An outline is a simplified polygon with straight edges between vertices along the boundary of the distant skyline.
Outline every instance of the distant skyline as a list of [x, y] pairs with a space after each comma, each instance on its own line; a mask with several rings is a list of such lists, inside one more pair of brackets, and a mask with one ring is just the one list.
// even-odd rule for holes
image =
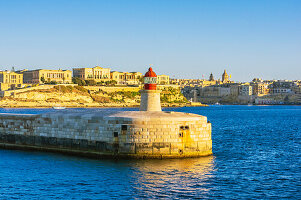
[[14, 66], [16, 70], [22, 69], [51, 68], [57, 69], [61, 68], [70, 70], [75, 67], [93, 67], [97, 65], [104, 67], [109, 67], [117, 71], [138, 71], [144, 73], [150, 64], [154, 66], [154, 70], [159, 74], [166, 74], [173, 78], [204, 78], [208, 79], [211, 71], [216, 79], [220, 78], [225, 68], [233, 81], [250, 81], [256, 77], [264, 79], [287, 79], [292, 80], [301, 79], [301, 0], [254, 0], [250, 1], [218, 0], [164, 0], [160, 1], [150, 0], [114, 0], [110, 1], [92, 0], [79, 1], [75, 0], [53, 0], [49, 1], [29, 0], [0, 0], [0, 70], [10, 69]]

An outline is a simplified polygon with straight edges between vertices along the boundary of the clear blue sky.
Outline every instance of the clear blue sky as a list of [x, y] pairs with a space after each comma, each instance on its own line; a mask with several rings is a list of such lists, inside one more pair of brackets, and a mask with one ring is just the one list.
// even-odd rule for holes
[[146, 72], [148, 64], [153, 64], [155, 71], [159, 74], [165, 74], [178, 78], [202, 78], [203, 73], [207, 79], [212, 71], [216, 79], [220, 77], [225, 68], [235, 81], [249, 81], [254, 77], [260, 77], [266, 79], [301, 79], [301, 0], [249, 0], [232, 1], [228, 0], [185, 0], [179, 1], [169, 0], [122, 0], [118, 1], [84, 0], [80, 1], [72, 0], [42, 0], [38, 1], [26, 0], [0, 0], [0, 70], [9, 69], [14, 65], [16, 69], [55, 68], [71, 69], [75, 67], [91, 67], [98, 65], [111, 68], [118, 71], [135, 71]]

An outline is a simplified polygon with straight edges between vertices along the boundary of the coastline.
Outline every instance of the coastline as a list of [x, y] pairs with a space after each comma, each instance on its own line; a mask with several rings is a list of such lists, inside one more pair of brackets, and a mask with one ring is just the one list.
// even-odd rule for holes
[[[215, 105], [201, 104], [177, 103], [172, 103], [168, 104], [165, 103], [161, 104], [162, 108], [168, 108], [172, 107], [176, 108], [185, 107], [200, 107], [221, 106], [301, 106], [301, 104], [256, 104], [252, 105], [244, 104], [227, 104]], [[70, 108], [92, 108], [90, 109], [97, 108], [139, 108], [139, 104], [122, 104], [106, 103], [98, 105], [92, 104], [81, 104], [73, 105], [60, 103], [59, 106], [61, 107]], [[57, 104], [49, 105], [34, 104], [28, 105], [20, 105], [16, 104], [10, 105], [1, 105], [0, 103], [0, 108], [7, 108], [5, 109], [14, 108], [43, 108], [47, 109], [48, 108], [52, 108], [59, 105]]]
[[[40, 85], [33, 88], [28, 88], [12, 91], [8, 91], [0, 100], [0, 107], [7, 108], [46, 108], [57, 107], [80, 108], [91, 108], [114, 107], [140, 107], [141, 96], [139, 92], [139, 87], [132, 88], [130, 87], [100, 87], [64, 86], [63, 85], [55, 86], [55, 85], [50, 88], [45, 88], [45, 85]], [[173, 107], [196, 106], [208, 106], [200, 103], [189, 103], [187, 100], [179, 90], [167, 87], [168, 88], [163, 88], [161, 96], [161, 107]]]
[[[14, 102], [16, 101], [8, 103], [2, 104], [2, 102], [0, 102], [0, 107], [3, 108], [51, 108], [57, 106], [69, 108], [121, 108], [125, 107], [132, 108], [139, 108], [140, 104], [138, 103], [76, 103], [78, 102], [70, 103], [71, 102], [66, 103], [62, 102], [58, 103], [36, 102]], [[161, 106], [165, 108], [170, 107], [206, 107], [209, 105], [199, 103], [195, 104], [187, 103], [162, 103]]]

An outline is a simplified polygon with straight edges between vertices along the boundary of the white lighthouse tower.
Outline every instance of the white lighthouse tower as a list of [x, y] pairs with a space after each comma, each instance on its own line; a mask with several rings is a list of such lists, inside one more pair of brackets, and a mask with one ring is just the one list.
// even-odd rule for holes
[[140, 111], [163, 111], [161, 110], [160, 95], [161, 91], [159, 90], [157, 90], [157, 76], [155, 72], [153, 71], [151, 67], [150, 67], [148, 71], [145, 75], [144, 78], [144, 89], [140, 91], [141, 95]]

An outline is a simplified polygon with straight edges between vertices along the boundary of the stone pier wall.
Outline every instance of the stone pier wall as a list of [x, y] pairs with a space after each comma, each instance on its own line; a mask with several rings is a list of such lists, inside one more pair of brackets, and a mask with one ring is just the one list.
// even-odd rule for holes
[[43, 150], [57, 151], [76, 154], [85, 154], [96, 157], [107, 156], [127, 157], [150, 158], [162, 158], [191, 157], [204, 156], [212, 154], [211, 124], [207, 122], [207, 117], [183, 113], [163, 112], [131, 112], [109, 113], [74, 113], [56, 112], [39, 115], [20, 115], [0, 114], [0, 147], [7, 148], [25, 148]]

